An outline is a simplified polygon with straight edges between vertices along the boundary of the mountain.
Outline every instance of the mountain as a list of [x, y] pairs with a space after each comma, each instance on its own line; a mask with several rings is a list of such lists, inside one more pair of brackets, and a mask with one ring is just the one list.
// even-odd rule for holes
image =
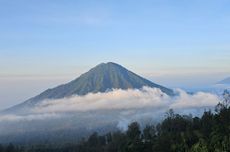
[[222, 80], [219, 82], [217, 83], [220, 84], [230, 84], [230, 77], [226, 78]]
[[[128, 126], [129, 120], [135, 120], [140, 121], [144, 124], [149, 122], [149, 120], [155, 120], [157, 121], [161, 119], [161, 115], [149, 114], [158, 109], [154, 107], [138, 108], [137, 109], [133, 108], [131, 113], [125, 108], [118, 109], [114, 108], [109, 108], [94, 110], [79, 110], [68, 112], [58, 112], [52, 111], [53, 105], [49, 111], [40, 111], [35, 108], [40, 108], [37, 104], [46, 99], [56, 99], [68, 97], [75, 95], [83, 96], [88, 93], [107, 92], [114, 88], [119, 89], [139, 89], [145, 86], [156, 88], [158, 88], [168, 95], [174, 95], [172, 90], [152, 82], [138, 75], [115, 63], [110, 62], [108, 63], [103, 63], [98, 65], [74, 80], [70, 82], [45, 91], [38, 95], [20, 104], [10, 108], [4, 111], [0, 112], [0, 142], [2, 143], [11, 142], [28, 144], [28, 142], [34, 143], [45, 142], [51, 142], [53, 143], [58, 142], [63, 143], [83, 138], [87, 138], [90, 133], [97, 132], [102, 134]], [[66, 104], [69, 106], [81, 106], [81, 104]], [[61, 109], [66, 107], [60, 106], [57, 103], [57, 107]], [[97, 106], [98, 102], [95, 104], [89, 106]], [[43, 108], [49, 108], [45, 104]], [[63, 100], [64, 103], [69, 101]], [[52, 104], [51, 101], [47, 104]], [[163, 109], [159, 108], [160, 112]], [[88, 106], [88, 104], [84, 105]]]
[[146, 86], [154, 88], [159, 88], [160, 90], [168, 95], [174, 95], [173, 90], [167, 88], [160, 85], [154, 83], [128, 70], [120, 65], [119, 65], [115, 63], [110, 62], [106, 63], [102, 63], [93, 68], [76, 79], [66, 84], [61, 85], [51, 89], [49, 89], [34, 97], [28, 100], [21, 104], [15, 106], [7, 110], [13, 110], [27, 106], [32, 106], [41, 101], [45, 99], [57, 99], [67, 97], [74, 95], [85, 95], [89, 93], [105, 92], [110, 90], [113, 89], [138, 89], [144, 87], [142, 86]]

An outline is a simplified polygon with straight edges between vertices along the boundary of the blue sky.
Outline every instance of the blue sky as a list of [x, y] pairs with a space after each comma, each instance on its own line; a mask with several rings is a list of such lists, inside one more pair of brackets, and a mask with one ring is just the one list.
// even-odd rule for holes
[[[110, 61], [116, 62], [152, 80], [170, 87], [189, 87], [195, 85], [203, 85], [211, 83], [230, 75], [230, 1], [226, 0], [120, 0], [113, 1], [104, 0], [70, 0], [66, 1], [60, 0], [0, 0], [0, 94], [2, 106], [7, 106], [25, 99], [34, 95], [46, 88], [54, 86], [72, 79], [99, 63]], [[13, 91], [17, 96], [11, 96]]]

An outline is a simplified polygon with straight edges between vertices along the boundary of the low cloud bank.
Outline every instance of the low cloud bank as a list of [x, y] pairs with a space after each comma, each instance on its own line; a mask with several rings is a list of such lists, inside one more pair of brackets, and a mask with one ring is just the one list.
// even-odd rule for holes
[[48, 119], [52, 118], [56, 118], [60, 117], [60, 115], [56, 113], [46, 113], [42, 114], [36, 114], [20, 115], [13, 115], [15, 114], [4, 115], [0, 116], [0, 121], [25, 121], [40, 120]]
[[90, 94], [83, 96], [75, 96], [68, 98], [53, 100], [47, 100], [42, 102], [36, 106], [33, 110], [34, 113], [38, 113], [61, 112], [81, 112], [99, 110], [108, 110], [121, 109], [126, 110], [131, 109], [152, 108], [169, 109], [171, 108], [177, 110], [183, 109], [204, 108], [215, 106], [219, 101], [218, 97], [213, 94], [201, 92], [198, 92], [192, 95], [187, 93], [181, 89], [177, 89], [178, 96], [171, 97], [163, 93], [160, 89], [145, 87], [141, 89], [131, 89], [127, 90], [115, 89], [111, 92], [103, 93]]
[[[0, 116], [0, 121], [5, 121], [36, 120], [48, 119], [60, 117], [62, 115], [66, 115], [66, 113], [82, 112], [99, 111], [107, 110], [112, 111], [123, 111], [118, 113], [120, 116], [122, 121], [127, 122], [126, 118], [131, 116], [136, 118], [137, 117], [143, 117], [146, 115], [161, 115], [169, 109], [173, 109], [177, 112], [185, 113], [190, 114], [188, 113], [196, 114], [198, 111], [211, 108], [215, 106], [219, 101], [218, 96], [210, 93], [198, 92], [194, 94], [189, 94], [182, 90], [178, 89], [175, 91], [179, 94], [177, 96], [171, 97], [165, 94], [161, 90], [154, 88], [144, 87], [141, 89], [131, 89], [127, 90], [115, 89], [109, 92], [103, 93], [88, 94], [84, 96], [72, 96], [72, 97], [54, 100], [45, 100], [36, 105], [33, 109], [29, 112], [30, 114], [22, 116], [14, 115], [8, 115]], [[120, 123], [118, 124], [121, 126], [124, 124]]]
[[140, 90], [138, 89], [131, 89], [127, 90], [115, 89], [112, 91], [104, 93], [89, 94], [84, 96], [73, 96], [73, 97], [54, 100], [48, 100], [44, 101], [36, 106], [33, 110], [33, 112], [37, 113], [56, 112], [81, 112], [99, 110], [103, 110], [126, 109], [131, 109], [142, 108], [151, 106], [152, 107], [161, 107], [170, 104], [170, 97], [163, 93], [158, 89], [146, 87]]

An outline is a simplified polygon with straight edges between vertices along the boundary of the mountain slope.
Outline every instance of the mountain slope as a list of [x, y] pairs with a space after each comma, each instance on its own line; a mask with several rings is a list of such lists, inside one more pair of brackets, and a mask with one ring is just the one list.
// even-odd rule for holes
[[24, 105], [30, 106], [35, 104], [45, 99], [57, 99], [67, 97], [74, 95], [85, 95], [88, 93], [90, 93], [105, 92], [114, 88], [115, 89], [123, 89], [136, 88], [138, 89], [143, 87], [144, 86], [152, 87], [154, 88], [158, 88], [163, 92], [169, 95], [173, 95], [174, 94], [172, 90], [162, 86], [154, 83], [148, 80], [143, 78], [119, 65], [115, 63], [110, 62], [108, 63], [103, 63], [98, 65], [82, 75], [76, 79], [66, 84], [61, 85], [56, 87], [52, 89], [49, 89], [19, 105], [16, 106], [10, 109], [12, 109], [22, 107], [26, 106]]

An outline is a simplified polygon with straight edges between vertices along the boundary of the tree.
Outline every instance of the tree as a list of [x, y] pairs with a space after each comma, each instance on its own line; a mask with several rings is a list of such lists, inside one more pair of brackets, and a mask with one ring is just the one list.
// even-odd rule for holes
[[139, 124], [136, 122], [132, 122], [134, 123], [131, 123], [128, 127], [127, 133], [126, 133], [128, 142], [127, 149], [128, 152], [137, 152], [141, 151], [142, 147], [141, 147], [142, 145], [141, 140], [140, 136], [141, 138], [141, 133]]
[[127, 133], [127, 137], [131, 140], [135, 140], [140, 139], [140, 137], [141, 133], [139, 124], [136, 122], [131, 123], [128, 127]]
[[96, 132], [94, 133], [89, 137], [88, 142], [89, 147], [90, 146], [94, 146], [94, 147], [98, 145], [99, 141], [98, 140], [98, 134]]
[[147, 140], [145, 141], [150, 141], [155, 139], [156, 137], [156, 133], [155, 126], [151, 125], [148, 125], [144, 128], [143, 133], [143, 139]]
[[173, 109], [169, 109], [166, 113], [166, 118], [174, 118], [175, 116], [174, 110]]
[[119, 131], [116, 132], [111, 135], [111, 140], [106, 147], [106, 150], [104, 151], [111, 152], [126, 152], [127, 140], [126, 134], [123, 133]]
[[3, 146], [0, 144], [0, 152], [3, 152], [4, 150]]
[[212, 131], [214, 124], [215, 124], [214, 117], [211, 111], [208, 111], [204, 112], [204, 113], [201, 119], [201, 130], [205, 138], [208, 138], [210, 134]]
[[220, 101], [215, 108], [215, 110], [218, 114], [219, 113], [224, 110], [228, 109], [230, 105], [230, 92], [228, 90], [224, 90], [223, 94], [222, 95], [223, 98], [221, 103]]
[[230, 105], [230, 92], [228, 90], [224, 90], [223, 95], [223, 104], [225, 108], [228, 108]]
[[143, 151], [147, 152], [152, 151], [154, 146], [153, 146], [156, 140], [157, 135], [156, 134], [156, 130], [154, 125], [147, 125], [144, 129], [143, 131], [142, 140], [144, 144], [144, 149]]
[[200, 139], [200, 141], [192, 146], [191, 151], [192, 152], [209, 152], [208, 147], [204, 139]]
[[11, 142], [6, 148], [6, 150], [4, 151], [9, 152], [14, 152], [15, 148], [13, 144]]

